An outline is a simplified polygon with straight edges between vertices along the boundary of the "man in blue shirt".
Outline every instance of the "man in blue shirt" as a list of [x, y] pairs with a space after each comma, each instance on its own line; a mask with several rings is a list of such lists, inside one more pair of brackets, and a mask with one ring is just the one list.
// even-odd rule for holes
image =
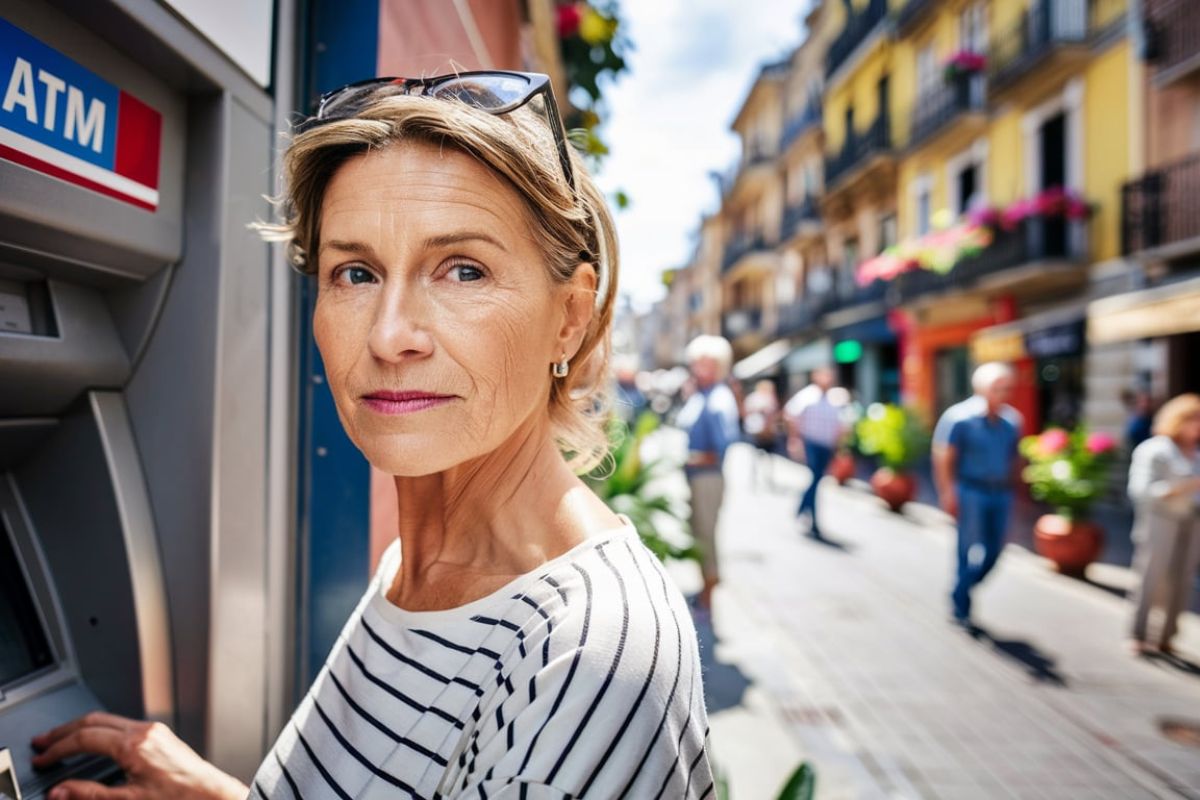
[[732, 390], [723, 382], [727, 376], [732, 362], [732, 347], [726, 339], [715, 336], [699, 336], [688, 345], [686, 355], [696, 388], [679, 413], [676, 422], [688, 435], [689, 453], [685, 468], [691, 493], [691, 521], [692, 533], [701, 552], [704, 587], [699, 597], [699, 607], [710, 610], [712, 593], [719, 579], [716, 543], [716, 529], [724, 494], [723, 463], [728, 446], [740, 439], [738, 404]]
[[948, 409], [935, 430], [934, 445], [935, 476], [943, 509], [957, 519], [958, 536], [956, 578], [951, 598], [954, 619], [963, 624], [970, 622], [971, 592], [993, 569], [1003, 548], [1009, 514], [1012, 505], [1022, 421], [1019, 414], [1007, 404], [1013, 389], [1015, 375], [1007, 364], [989, 363], [979, 367], [971, 377], [975, 396]]

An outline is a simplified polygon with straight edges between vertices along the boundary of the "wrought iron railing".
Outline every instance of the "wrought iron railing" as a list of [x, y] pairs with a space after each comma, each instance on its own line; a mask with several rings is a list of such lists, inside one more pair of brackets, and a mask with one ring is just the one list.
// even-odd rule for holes
[[803, 110], [794, 116], [785, 124], [780, 142], [780, 151], [784, 150], [796, 139], [806, 131], [821, 123], [822, 117], [822, 108], [820, 100], [808, 102]]
[[809, 333], [817, 330], [822, 316], [828, 309], [832, 296], [830, 292], [809, 292], [796, 301], [779, 307], [777, 311], [776, 335], [781, 338]]
[[1034, 0], [1031, 6], [1023, 12], [1014, 26], [993, 38], [988, 60], [991, 87], [1000, 88], [1009, 85], [1031, 70], [1048, 55], [1061, 47], [1086, 44], [1122, 27], [1126, 18], [1127, 0]]
[[1022, 222], [1014, 230], [998, 232], [992, 244], [977, 254], [962, 259], [947, 274], [921, 269], [900, 274], [894, 281], [897, 302], [904, 303], [924, 295], [971, 288], [983, 277], [990, 276], [1034, 262], [1050, 260], [1080, 261], [1085, 258], [1087, 237], [1083, 221], [1074, 222], [1064, 218], [1032, 217]]
[[809, 195], [799, 202], [787, 207], [784, 213], [782, 223], [783, 238], [793, 237], [805, 223], [819, 223], [820, 215], [817, 201]]
[[885, 299], [890, 283], [880, 280], [876, 280], [866, 286], [861, 286], [856, 283], [845, 282], [832, 293], [826, 311], [836, 311]]
[[1146, 57], [1159, 73], [1171, 70], [1188, 62], [1200, 62], [1200, 14], [1194, 0], [1143, 0], [1144, 25], [1146, 36]]
[[887, 0], [868, 0], [866, 7], [862, 10], [851, 15], [842, 30], [830, 45], [826, 58], [826, 76], [833, 74], [842, 64], [846, 62], [858, 47], [887, 17]]
[[735, 339], [747, 334], [760, 331], [762, 324], [762, 308], [742, 308], [725, 312], [722, 317], [722, 335], [729, 339]]
[[766, 248], [765, 239], [761, 233], [759, 234], [735, 237], [725, 247], [722, 260], [722, 272], [727, 271], [737, 263], [745, 255], [755, 250], [761, 250]]
[[965, 112], [983, 110], [986, 102], [986, 78], [981, 74], [960, 76], [952, 81], [918, 96], [913, 106], [909, 147], [914, 146], [934, 135]]
[[1193, 239], [1200, 239], [1200, 152], [1187, 158], [1148, 172], [1122, 186], [1122, 250], [1125, 255]]
[[846, 139], [840, 152], [826, 158], [825, 167], [826, 185], [831, 187], [838, 179], [873, 155], [889, 152], [892, 146], [889, 122], [887, 116], [881, 114], [865, 132], [859, 133], [847, 130]]

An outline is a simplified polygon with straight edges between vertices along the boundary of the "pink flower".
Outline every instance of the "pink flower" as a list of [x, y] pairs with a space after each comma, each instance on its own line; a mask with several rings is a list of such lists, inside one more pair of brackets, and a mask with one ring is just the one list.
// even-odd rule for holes
[[1044, 456], [1050, 456], [1055, 455], [1063, 451], [1069, 445], [1069, 436], [1065, 430], [1055, 428], [1051, 428], [1043, 432], [1038, 439], [1037, 448], [1040, 454]]
[[1101, 455], [1114, 449], [1117, 445], [1115, 438], [1108, 434], [1100, 432], [1088, 434], [1085, 444], [1086, 449], [1093, 455]]

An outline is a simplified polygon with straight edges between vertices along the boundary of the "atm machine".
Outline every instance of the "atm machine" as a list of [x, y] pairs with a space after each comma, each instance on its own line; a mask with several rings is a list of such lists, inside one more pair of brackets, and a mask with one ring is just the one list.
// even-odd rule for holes
[[38, 798], [65, 776], [113, 780], [113, 764], [86, 757], [41, 774], [30, 767], [29, 736], [95, 709], [166, 722], [207, 758], [233, 774], [248, 777], [290, 712], [293, 492], [294, 281], [280, 256], [256, 238], [246, 224], [269, 217], [280, 131], [289, 98], [292, 3], [167, 0], [6, 0], [0, 7], [0, 747], [9, 749], [14, 775], [0, 775], [0, 788], [17, 783], [24, 798]]

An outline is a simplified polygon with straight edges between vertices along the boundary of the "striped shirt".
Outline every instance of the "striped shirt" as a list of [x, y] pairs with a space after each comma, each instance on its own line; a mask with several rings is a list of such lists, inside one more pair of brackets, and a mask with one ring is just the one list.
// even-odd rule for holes
[[702, 798], [714, 796], [713, 777], [706, 750], [708, 734], [696, 634], [682, 596], [631, 525], [591, 538], [485, 598], [444, 611], [405, 611], [385, 598], [400, 562], [399, 541], [390, 547], [366, 593], [340, 635], [322, 671], [261, 766], [252, 784], [251, 798], [528, 798], [535, 800], [578, 798]]
[[835, 390], [825, 391], [815, 384], [810, 384], [792, 397], [785, 406], [785, 414], [792, 419], [801, 438], [806, 442], [833, 449], [838, 445], [846, 427], [845, 420], [846, 402], [833, 402], [838, 398], [838, 394], [830, 395]]

